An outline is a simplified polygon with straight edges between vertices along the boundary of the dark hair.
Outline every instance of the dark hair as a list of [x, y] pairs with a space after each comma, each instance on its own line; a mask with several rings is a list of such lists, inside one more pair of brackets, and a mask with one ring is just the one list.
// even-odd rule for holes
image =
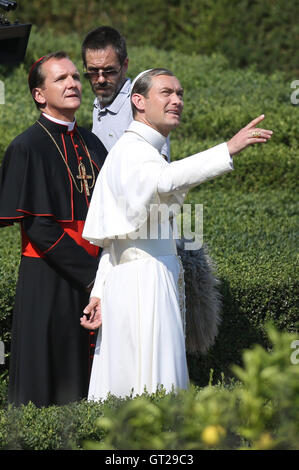
[[[135, 93], [141, 94], [142, 96], [147, 97], [149, 91], [152, 85], [152, 78], [156, 76], [163, 75], [174, 76], [173, 72], [167, 69], [161, 68], [153, 68], [143, 74], [133, 85], [132, 91], [131, 92], [131, 96]], [[134, 118], [138, 110], [132, 102], [132, 101], [131, 102], [132, 112]]]
[[124, 38], [118, 31], [111, 27], [107, 26], [101, 26], [89, 32], [86, 36], [82, 44], [82, 58], [84, 66], [86, 67], [86, 50], [88, 49], [93, 50], [104, 49], [110, 46], [114, 49], [118, 58], [120, 65], [122, 65], [127, 57], [127, 53], [126, 42]]
[[[31, 93], [34, 88], [42, 87], [46, 78], [43, 72], [42, 65], [46, 62], [52, 58], [57, 59], [69, 58], [66, 52], [62, 51], [56, 51], [58, 52], [53, 52], [46, 55], [41, 58], [34, 63], [31, 68], [28, 77], [28, 83], [30, 91]], [[39, 110], [40, 108], [40, 104], [34, 100], [36, 105]]]

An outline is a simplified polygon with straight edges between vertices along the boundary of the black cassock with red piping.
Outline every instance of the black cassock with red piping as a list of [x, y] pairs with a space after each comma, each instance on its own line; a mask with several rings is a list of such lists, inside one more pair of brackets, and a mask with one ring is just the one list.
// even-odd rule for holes
[[107, 153], [106, 149], [94, 134], [77, 126], [69, 133], [67, 126], [56, 123], [41, 115], [37, 122], [14, 140], [7, 149], [0, 171], [0, 226], [7, 226], [19, 221], [21, 230], [22, 250], [13, 316], [12, 340], [9, 376], [9, 401], [17, 405], [31, 401], [38, 406], [60, 405], [87, 397], [90, 365], [90, 334], [80, 326], [80, 317], [89, 297], [87, 288], [94, 280], [98, 264], [98, 248], [88, 243], [81, 236], [94, 184]]

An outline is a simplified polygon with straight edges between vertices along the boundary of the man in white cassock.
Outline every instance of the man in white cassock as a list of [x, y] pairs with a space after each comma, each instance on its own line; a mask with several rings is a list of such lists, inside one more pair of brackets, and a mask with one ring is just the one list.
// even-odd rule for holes
[[103, 249], [90, 301], [81, 319], [82, 326], [90, 329], [99, 328], [89, 387], [89, 400], [105, 399], [109, 393], [122, 397], [142, 394], [145, 390], [153, 394], [161, 385], [168, 391], [188, 388], [189, 381], [185, 348], [184, 325], [184, 288], [182, 268], [172, 233], [172, 217], [182, 204], [189, 189], [233, 169], [232, 157], [251, 144], [265, 142], [271, 137], [272, 131], [255, 128], [264, 116], [258, 117], [237, 133], [229, 142], [218, 145], [208, 150], [171, 163], [166, 162], [160, 153], [169, 133], [179, 125], [183, 106], [183, 90], [179, 81], [171, 72], [164, 69], [151, 69], [140, 74], [132, 84], [131, 99], [134, 119], [127, 130], [110, 151], [97, 180], [84, 228], [83, 237]]

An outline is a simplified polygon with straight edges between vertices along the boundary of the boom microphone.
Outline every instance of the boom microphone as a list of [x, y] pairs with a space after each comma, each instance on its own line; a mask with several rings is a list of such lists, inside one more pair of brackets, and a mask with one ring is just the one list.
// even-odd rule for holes
[[[4, 13], [0, 13], [0, 64], [9, 64], [16, 65], [24, 60], [31, 28], [31, 24], [21, 24], [17, 21], [11, 23], [4, 15]], [[8, 12], [16, 9], [18, 5], [17, 2], [10, 0], [0, 0], [0, 9], [4, 10]]]
[[0, 0], [0, 8], [1, 8], [6, 11], [15, 10], [17, 7], [17, 2], [8, 0]]

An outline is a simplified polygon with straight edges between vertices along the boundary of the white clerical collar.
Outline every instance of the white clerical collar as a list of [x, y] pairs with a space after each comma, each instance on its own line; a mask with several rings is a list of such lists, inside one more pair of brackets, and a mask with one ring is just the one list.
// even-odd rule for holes
[[50, 120], [58, 124], [64, 125], [68, 127], [68, 132], [73, 131], [73, 130], [75, 126], [76, 122], [75, 117], [74, 120], [75, 121], [69, 122], [61, 120], [58, 119], [45, 113], [42, 113], [44, 117], [45, 117]]
[[160, 133], [156, 130], [144, 123], [139, 121], [133, 120], [130, 125], [128, 129], [128, 131], [134, 132], [139, 135], [152, 145], [160, 152], [161, 152], [163, 146], [166, 142], [167, 138]]

